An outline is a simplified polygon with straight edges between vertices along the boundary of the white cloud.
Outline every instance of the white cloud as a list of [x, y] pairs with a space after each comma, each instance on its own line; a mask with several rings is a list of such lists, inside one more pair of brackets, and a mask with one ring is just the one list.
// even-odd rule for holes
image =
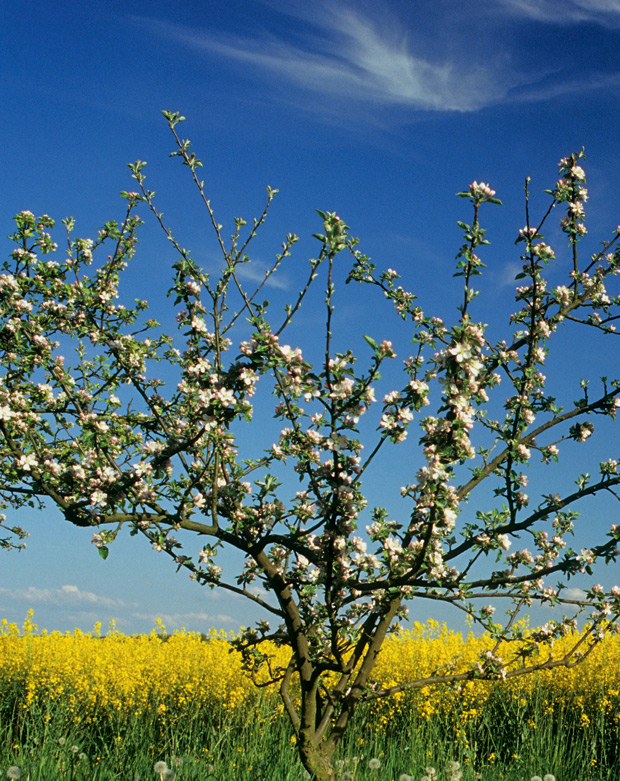
[[196, 612], [187, 612], [167, 613], [163, 612], [153, 613], [132, 613], [132, 618], [138, 619], [154, 627], [159, 619], [168, 631], [172, 631], [187, 627], [189, 631], [199, 631], [196, 627], [200, 624], [202, 629], [213, 627], [219, 628], [225, 625], [229, 625], [239, 626], [239, 621], [226, 614], [213, 614], [202, 611]]
[[542, 102], [561, 96], [582, 93], [592, 94], [593, 90], [601, 90], [610, 89], [616, 91], [620, 86], [620, 74], [614, 73], [607, 74], [593, 74], [583, 78], [561, 81], [556, 81], [547, 85], [531, 85], [519, 93], [510, 98], [511, 102], [527, 103]]
[[518, 284], [523, 284], [516, 281], [515, 278], [523, 269], [523, 264], [518, 262], [508, 261], [503, 266], [497, 273], [497, 285], [504, 287], [508, 286], [513, 287]]
[[[236, 275], [239, 280], [249, 283], [245, 292], [249, 295], [253, 295], [255, 288], [264, 281], [266, 273], [271, 267], [261, 260], [252, 257], [248, 263], [239, 263], [236, 267]], [[291, 287], [285, 272], [286, 262], [283, 262], [277, 270], [266, 279], [263, 288], [287, 290]], [[213, 274], [213, 269], [218, 269], [218, 273], [224, 270], [221, 254], [207, 249], [202, 251], [208, 262], [205, 267], [208, 272]]]
[[579, 588], [572, 587], [562, 590], [561, 595], [562, 597], [573, 600], [581, 600], [585, 599], [587, 595], [585, 591]]
[[81, 590], [75, 585], [67, 584], [57, 588], [39, 588], [32, 586], [21, 589], [0, 588], [0, 595], [18, 601], [26, 602], [30, 604], [43, 603], [66, 606], [83, 605], [94, 605], [104, 608], [122, 608], [126, 606], [125, 602], [119, 599], [112, 598]]
[[538, 21], [562, 25], [586, 22], [615, 26], [620, 25], [620, 0], [495, 0], [500, 3], [510, 15], [523, 16]]
[[[542, 102], [561, 96], [618, 86], [618, 75], [593, 62], [591, 70], [574, 75], [538, 49], [531, 57], [526, 45], [520, 48], [510, 25], [516, 19], [559, 25], [589, 22], [620, 28], [620, 0], [497, 0], [482, 5], [475, 16], [476, 45], [472, 47], [472, 15], [459, 6], [438, 2], [433, 13], [426, 16], [412, 9], [398, 15], [388, 4], [354, 3], [349, 0], [317, 0], [310, 13], [304, 6], [271, 0], [278, 11], [297, 17], [288, 38], [258, 29], [252, 36], [236, 35], [207, 29], [203, 30], [150, 18], [132, 17], [137, 24], [188, 49], [239, 65], [259, 86], [266, 78], [287, 88], [275, 92], [276, 97], [333, 123], [350, 116], [354, 104], [404, 111], [473, 112], [496, 104]], [[383, 111], [365, 111], [365, 125], [381, 122]]]
[[[238, 279], [253, 283], [257, 286], [264, 281], [267, 268], [267, 264], [252, 259], [251, 262], [239, 264], [236, 269], [236, 275]], [[277, 271], [269, 276], [265, 283], [265, 287], [276, 289], [286, 290], [290, 287], [287, 281], [284, 277], [281, 272]], [[254, 291], [250, 290], [246, 291], [251, 295]]]
[[140, 24], [196, 50], [207, 52], [257, 68], [291, 82], [298, 87], [318, 93], [379, 104], [402, 106], [425, 110], [468, 112], [479, 109], [502, 98], [506, 91], [497, 62], [491, 62], [488, 56], [486, 66], [472, 64], [470, 56], [429, 58], [418, 53], [403, 32], [402, 25], [385, 22], [381, 24], [353, 9], [333, 4], [324, 8], [322, 20], [319, 12], [314, 20], [322, 29], [319, 37], [308, 34], [304, 46], [266, 37], [217, 36], [182, 26], [149, 19], [136, 19]]

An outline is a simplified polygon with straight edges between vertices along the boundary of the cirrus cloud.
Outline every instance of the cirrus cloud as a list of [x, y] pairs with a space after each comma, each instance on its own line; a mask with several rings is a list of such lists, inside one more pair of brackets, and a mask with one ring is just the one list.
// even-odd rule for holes
[[524, 16], [533, 20], [565, 26], [571, 24], [585, 22], [603, 25], [620, 26], [620, 0], [563, 0], [559, 2], [555, 0], [496, 0], [508, 14], [515, 16]]
[[408, 107], [423, 110], [467, 112], [477, 110], [502, 98], [507, 89], [500, 76], [500, 61], [481, 65], [466, 55], [434, 58], [418, 53], [402, 26], [395, 25], [361, 13], [356, 8], [335, 4], [315, 18], [316, 33], [308, 27], [301, 43], [295, 44], [272, 35], [246, 37], [220, 34], [206, 30], [200, 31], [178, 24], [134, 16], [135, 22], [196, 51], [212, 55], [256, 69], [293, 84], [297, 88], [359, 101]]

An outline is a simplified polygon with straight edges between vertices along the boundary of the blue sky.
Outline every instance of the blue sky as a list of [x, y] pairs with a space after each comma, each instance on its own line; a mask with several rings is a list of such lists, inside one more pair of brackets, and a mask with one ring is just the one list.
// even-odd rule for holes
[[[0, 220], [6, 237], [12, 215], [23, 208], [59, 219], [73, 214], [79, 235], [92, 235], [100, 224], [123, 214], [119, 191], [133, 188], [126, 164], [137, 159], [148, 160], [148, 182], [180, 240], [207, 267], [217, 267], [216, 248], [205, 215], [181, 167], [167, 157], [173, 145], [160, 110], [179, 110], [189, 119], [181, 129], [203, 161], [207, 191], [220, 222], [232, 233], [232, 216], [257, 217], [264, 204], [266, 184], [280, 190], [253, 257], [259, 267], [274, 256], [286, 232], [302, 236], [295, 258], [268, 292], [277, 301], [296, 289], [303, 260], [317, 251], [311, 234], [321, 228], [314, 209], [338, 211], [379, 266], [397, 268], [426, 311], [453, 318], [460, 289], [451, 276], [460, 240], [456, 220], [470, 218], [464, 202], [452, 196], [473, 180], [488, 181], [505, 204], [482, 215], [492, 243], [483, 256], [489, 267], [478, 312], [484, 322], [503, 322], [513, 306], [512, 280], [520, 265], [513, 238], [524, 223], [523, 180], [532, 176], [532, 211], [546, 203], [542, 190], [555, 184], [558, 159], [585, 146], [590, 198], [587, 212], [592, 252], [620, 220], [620, 0], [430, 0], [316, 1], [311, 4], [271, 0], [100, 2], [17, 0], [0, 8], [0, 171]], [[101, 561], [90, 543], [91, 532], [68, 527], [51, 508], [49, 514], [20, 517], [32, 533], [25, 553], [1, 555], [0, 615], [19, 623], [31, 607], [40, 626], [65, 630], [114, 619], [124, 632], [148, 631], [159, 616], [170, 629], [238, 628], [255, 617], [241, 601], [198, 588], [135, 538], [116, 543], [107, 562]], [[149, 299], [163, 321], [172, 255], [153, 222], [147, 219], [138, 255], [127, 276], [129, 294]], [[384, 322], [379, 311], [363, 309], [353, 300], [345, 303], [339, 321], [343, 346], [360, 350], [360, 322], [378, 338], [406, 337], [404, 330]], [[557, 370], [567, 382], [617, 363], [619, 348], [607, 343], [599, 353]], [[289, 338], [305, 339], [317, 322], [310, 310]], [[546, 238], [562, 246], [562, 233], [551, 231]], [[560, 258], [550, 273], [561, 278]], [[423, 605], [418, 618], [430, 615]]]

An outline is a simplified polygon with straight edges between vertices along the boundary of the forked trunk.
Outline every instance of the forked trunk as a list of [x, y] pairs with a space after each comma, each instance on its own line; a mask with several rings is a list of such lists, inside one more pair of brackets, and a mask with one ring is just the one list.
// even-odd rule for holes
[[299, 748], [300, 757], [304, 766], [313, 776], [316, 781], [335, 781], [336, 775], [331, 760], [331, 753], [328, 753], [325, 746], [320, 745], [316, 746], [312, 739], [300, 733], [299, 738], [300, 743]]

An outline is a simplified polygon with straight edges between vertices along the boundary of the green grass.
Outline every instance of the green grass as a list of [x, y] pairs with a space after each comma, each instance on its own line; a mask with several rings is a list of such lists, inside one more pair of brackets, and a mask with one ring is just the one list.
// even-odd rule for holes
[[[26, 710], [4, 689], [0, 703], [0, 778], [5, 778], [9, 766], [20, 766], [23, 779], [42, 781], [104, 781], [160, 778], [153, 770], [154, 763], [162, 760], [175, 769], [176, 779], [219, 779], [223, 781], [301, 781], [304, 775], [287, 722], [260, 700], [247, 703], [247, 710], [233, 714], [216, 708], [204, 713], [180, 715], [172, 726], [154, 716], [119, 719], [113, 714], [90, 726], [72, 723], [60, 704], [51, 708], [44, 703]], [[487, 702], [478, 719], [460, 722], [458, 712], [428, 721], [414, 717], [404, 704], [381, 729], [363, 711], [337, 758], [340, 778], [346, 770], [358, 781], [397, 781], [403, 773], [418, 781], [430, 765], [438, 771], [437, 781], [447, 781], [446, 762], [459, 761], [465, 781], [528, 781], [534, 775], [554, 774], [557, 781], [620, 781], [618, 732], [601, 717], [585, 729], [580, 724], [581, 714], [577, 706], [545, 714], [545, 695], [540, 690], [532, 700], [522, 707], [499, 693]], [[370, 758], [379, 758], [382, 767], [372, 771], [367, 765]]]

